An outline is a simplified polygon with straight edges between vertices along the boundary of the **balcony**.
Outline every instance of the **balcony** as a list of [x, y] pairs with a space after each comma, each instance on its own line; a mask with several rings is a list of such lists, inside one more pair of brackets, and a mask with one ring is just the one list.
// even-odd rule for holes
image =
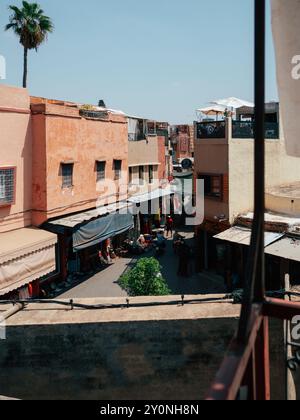
[[[232, 138], [237, 139], [254, 139], [255, 133], [254, 134], [255, 128], [255, 122], [251, 121], [250, 122], [238, 121], [232, 121]], [[279, 124], [275, 122], [273, 123], [266, 122], [265, 125], [265, 139], [279, 139]]]
[[135, 133], [129, 133], [128, 136], [128, 140], [131, 142], [138, 141], [142, 141], [147, 139], [147, 135], [145, 133], [141, 132], [137, 132]]
[[164, 137], [168, 139], [169, 137], [169, 133], [168, 129], [159, 129], [158, 127], [156, 134], [156, 135], [160, 137]]
[[197, 123], [196, 131], [197, 139], [225, 139], [226, 137], [226, 122], [224, 121], [216, 121], [214, 122], [207, 122]]
[[[228, 123], [225, 121], [214, 121], [212, 122], [206, 122], [196, 123], [197, 131], [196, 129], [197, 139], [226, 139], [226, 127]], [[255, 122], [236, 121], [232, 121], [232, 129], [231, 138], [236, 139], [254, 139], [255, 135]], [[265, 122], [265, 139], [270, 140], [274, 139], [275, 140], [279, 139], [279, 123], [273, 123]]]

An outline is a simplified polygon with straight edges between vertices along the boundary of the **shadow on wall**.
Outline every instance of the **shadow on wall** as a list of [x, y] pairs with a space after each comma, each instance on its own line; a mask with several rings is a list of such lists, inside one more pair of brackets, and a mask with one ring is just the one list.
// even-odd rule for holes
[[[69, 399], [98, 400], [161, 400], [200, 400], [204, 399], [237, 326], [237, 320], [222, 318], [216, 319], [134, 322], [66, 325], [20, 326], [8, 327], [7, 338], [0, 346], [0, 393], [22, 399], [55, 400]], [[282, 373], [278, 369], [280, 356], [276, 354], [273, 372], [274, 384], [283, 384]], [[279, 389], [274, 392], [274, 398], [280, 399], [283, 390]], [[281, 347], [271, 346], [274, 352], [280, 351]], [[278, 336], [272, 334], [273, 339], [278, 343]]]

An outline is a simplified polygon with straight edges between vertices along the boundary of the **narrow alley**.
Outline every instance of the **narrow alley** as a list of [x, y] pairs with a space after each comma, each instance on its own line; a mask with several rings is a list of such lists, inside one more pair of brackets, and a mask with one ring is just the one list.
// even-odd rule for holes
[[[186, 278], [177, 276], [178, 264], [178, 257], [174, 254], [173, 247], [173, 241], [169, 238], [167, 241], [167, 246], [165, 254], [159, 258], [162, 269], [162, 273], [168, 284], [172, 295], [182, 295], [212, 294], [225, 293], [225, 290], [223, 278], [212, 273], [205, 272], [201, 273], [195, 273], [193, 259], [190, 263], [190, 277]], [[117, 259], [112, 265], [83, 281], [67, 291], [63, 292], [56, 297], [63, 299], [89, 298], [102, 297], [127, 297], [126, 292], [119, 286], [118, 281], [121, 275], [127, 270], [134, 266], [136, 259], [122, 258], [124, 259]], [[193, 234], [184, 232], [182, 235], [184, 235], [188, 243], [192, 244], [193, 240]], [[142, 255], [142, 257], [149, 257], [153, 256], [153, 251]]]

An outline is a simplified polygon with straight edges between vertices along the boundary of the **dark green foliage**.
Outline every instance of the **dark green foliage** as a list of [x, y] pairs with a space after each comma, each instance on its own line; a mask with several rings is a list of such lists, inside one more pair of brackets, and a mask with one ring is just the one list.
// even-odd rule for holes
[[142, 258], [137, 262], [136, 266], [127, 273], [122, 276], [119, 282], [120, 286], [127, 291], [130, 296], [162, 296], [169, 295], [170, 291], [164, 278], [162, 277], [160, 263], [154, 258]]

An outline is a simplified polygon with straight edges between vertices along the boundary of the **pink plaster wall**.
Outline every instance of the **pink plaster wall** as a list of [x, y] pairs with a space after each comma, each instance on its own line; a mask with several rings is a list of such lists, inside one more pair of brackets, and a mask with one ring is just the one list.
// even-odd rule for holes
[[16, 168], [16, 185], [15, 204], [10, 206], [0, 207], [0, 233], [24, 227], [31, 225], [31, 208], [32, 190], [31, 186], [32, 174], [32, 144], [30, 114], [30, 98], [27, 90], [8, 86], [0, 85], [0, 167], [11, 166]]

